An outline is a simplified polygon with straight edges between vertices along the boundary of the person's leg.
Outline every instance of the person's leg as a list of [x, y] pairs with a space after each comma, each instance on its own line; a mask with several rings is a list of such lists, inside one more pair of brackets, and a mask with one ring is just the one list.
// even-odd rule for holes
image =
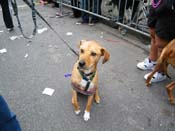
[[[152, 59], [157, 59], [160, 55], [163, 49], [169, 42], [170, 41], [167, 41], [163, 39], [162, 39], [158, 36], [156, 34], [154, 35], [155, 37], [154, 45], [152, 47], [152, 51], [149, 57], [152, 61]], [[160, 67], [159, 71], [155, 73], [152, 79], [151, 78], [151, 82], [158, 82], [162, 81], [166, 79], [166, 75], [163, 73], [165, 72], [164, 69], [163, 64], [162, 67]], [[148, 77], [150, 73], [149, 73], [145, 75], [144, 78], [147, 80]], [[155, 53], [156, 51], [156, 55]]]
[[131, 19], [133, 19], [137, 12], [140, 0], [136, 0], [134, 1], [132, 0], [132, 2], [134, 2], [132, 13]]
[[155, 30], [154, 28], [150, 28], [149, 30], [151, 39], [151, 44], [149, 56], [148, 58], [152, 61], [156, 61], [158, 57], [158, 48], [156, 44], [156, 40], [155, 37], [156, 39]]
[[[93, 13], [98, 14], [99, 14], [99, 10], [100, 6], [99, 8], [100, 0], [94, 0], [90, 2], [93, 2], [91, 4], [92, 6], [90, 7], [94, 8], [92, 10]], [[97, 23], [98, 21], [98, 17], [97, 17], [93, 15], [92, 18], [93, 19], [89, 22], [93, 23]]]
[[137, 69], [138, 68], [142, 70], [150, 70], [154, 69], [155, 65], [156, 65], [156, 61], [158, 57], [158, 49], [156, 45], [155, 36], [155, 29], [153, 28], [151, 28], [149, 29], [151, 38], [151, 43], [150, 52], [148, 58], [147, 58], [143, 61], [138, 63], [137, 65]]
[[[88, 14], [82, 11], [81, 14], [82, 19], [81, 23], [88, 23], [89, 19], [89, 18]], [[80, 5], [81, 5], [81, 9], [86, 10], [88, 10], [88, 0], [81, 0]]]
[[[156, 46], [158, 51], [157, 52], [159, 53], [157, 53], [159, 57], [163, 49], [169, 42], [169, 41], [163, 39], [156, 35], [155, 36], [155, 42], [156, 40], [155, 46]], [[164, 72], [163, 67], [158, 71], [163, 72]]]
[[[72, 9], [73, 13], [73, 17], [77, 18], [81, 16], [81, 11], [80, 11], [76, 9]], [[71, 0], [71, 5], [75, 7], [79, 7], [79, 1], [75, 0]]]
[[10, 110], [7, 103], [6, 102], [4, 98], [0, 95], [0, 131], [21, 131], [21, 128], [19, 123], [17, 119], [16, 120], [16, 115], [10, 111]]
[[119, 11], [119, 22], [123, 23], [124, 16], [125, 6], [125, 0], [118, 0], [117, 3]]
[[7, 28], [13, 28], [13, 24], [12, 19], [9, 8], [8, 0], [2, 0], [1, 3], [2, 8], [3, 16], [4, 21]]

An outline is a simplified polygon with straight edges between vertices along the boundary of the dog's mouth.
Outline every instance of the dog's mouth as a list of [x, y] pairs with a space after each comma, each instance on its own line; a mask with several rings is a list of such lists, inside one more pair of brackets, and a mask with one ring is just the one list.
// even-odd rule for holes
[[82, 67], [78, 66], [78, 69], [82, 71], [86, 74], [88, 74], [92, 72], [94, 65], [90, 65], [89, 67], [85, 67], [85, 66]]

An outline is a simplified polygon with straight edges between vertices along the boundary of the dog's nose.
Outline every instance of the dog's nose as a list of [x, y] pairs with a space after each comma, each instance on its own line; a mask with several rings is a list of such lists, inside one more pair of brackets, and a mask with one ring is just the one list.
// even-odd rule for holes
[[83, 67], [85, 65], [85, 61], [81, 60], [79, 62], [79, 67]]

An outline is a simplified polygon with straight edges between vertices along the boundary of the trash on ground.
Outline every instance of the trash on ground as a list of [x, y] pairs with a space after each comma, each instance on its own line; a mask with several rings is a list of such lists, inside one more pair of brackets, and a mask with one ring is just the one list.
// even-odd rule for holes
[[18, 36], [11, 36], [10, 39], [13, 40], [19, 39], [23, 37], [24, 36], [20, 35]]
[[69, 36], [73, 35], [73, 33], [71, 32], [67, 32], [66, 35]]
[[104, 33], [102, 31], [101, 34], [100, 38], [103, 38]]
[[68, 73], [63, 76], [66, 78], [71, 77], [72, 74]]
[[81, 25], [81, 22], [76, 22], [76, 25]]
[[41, 93], [47, 95], [52, 96], [55, 90], [51, 88], [45, 88], [43, 92]]
[[0, 33], [3, 33], [5, 31], [1, 30], [0, 29]]
[[46, 27], [45, 28], [39, 29], [37, 30], [38, 34], [40, 34], [48, 30]]
[[111, 39], [105, 38], [106, 41], [111, 42], [115, 42], [113, 43], [119, 42], [119, 41]]
[[24, 57], [27, 58], [28, 56], [27, 52]]
[[0, 49], [0, 53], [2, 54], [7, 52], [7, 49], [3, 48], [4, 49]]

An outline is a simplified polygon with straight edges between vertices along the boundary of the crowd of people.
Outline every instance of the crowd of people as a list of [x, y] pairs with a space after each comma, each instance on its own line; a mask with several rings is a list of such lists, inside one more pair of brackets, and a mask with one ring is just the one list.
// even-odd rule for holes
[[[137, 67], [142, 70], [153, 70], [156, 64], [156, 61], [161, 53], [162, 49], [173, 39], [175, 38], [175, 0], [152, 0], [148, 17], [148, 25], [150, 32], [151, 42], [151, 46], [149, 56], [144, 61], [137, 63]], [[4, 98], [0, 95], [0, 130], [3, 131], [21, 131], [21, 129], [19, 123], [16, 118], [15, 114], [11, 112]], [[97, 4], [97, 0], [90, 0], [90, 3], [87, 2], [87, 0], [81, 0], [80, 2], [76, 0], [75, 1], [71, 0], [71, 5], [87, 10], [89, 6], [90, 7], [91, 11], [98, 14], [101, 14], [100, 7], [101, 0], [99, 4]], [[7, 30], [12, 31], [14, 27], [11, 14], [9, 9], [8, 0], [0, 0], [0, 4], [2, 8], [3, 18]], [[74, 14], [71, 16], [76, 18], [80, 17], [82, 18], [81, 23], [94, 23], [98, 22], [98, 18], [94, 15], [90, 20], [90, 15], [87, 13], [80, 11], [76, 9], [72, 9]], [[162, 81], [166, 79], [163, 68], [158, 72], [157, 71], [151, 80], [151, 82], [158, 82]], [[120, 7], [120, 11], [119, 16], [123, 18], [123, 7]], [[52, 2], [47, 0], [42, 0], [43, 3], [50, 2]], [[149, 73], [144, 76], [145, 79], [147, 79]], [[124, 0], [121, 4], [125, 6], [125, 4]], [[129, 0], [130, 4], [132, 4], [132, 0]], [[135, 6], [139, 5], [135, 2]], [[92, 6], [92, 1], [93, 3], [94, 6]], [[130, 5], [127, 5], [127, 9], [128, 7]]]

